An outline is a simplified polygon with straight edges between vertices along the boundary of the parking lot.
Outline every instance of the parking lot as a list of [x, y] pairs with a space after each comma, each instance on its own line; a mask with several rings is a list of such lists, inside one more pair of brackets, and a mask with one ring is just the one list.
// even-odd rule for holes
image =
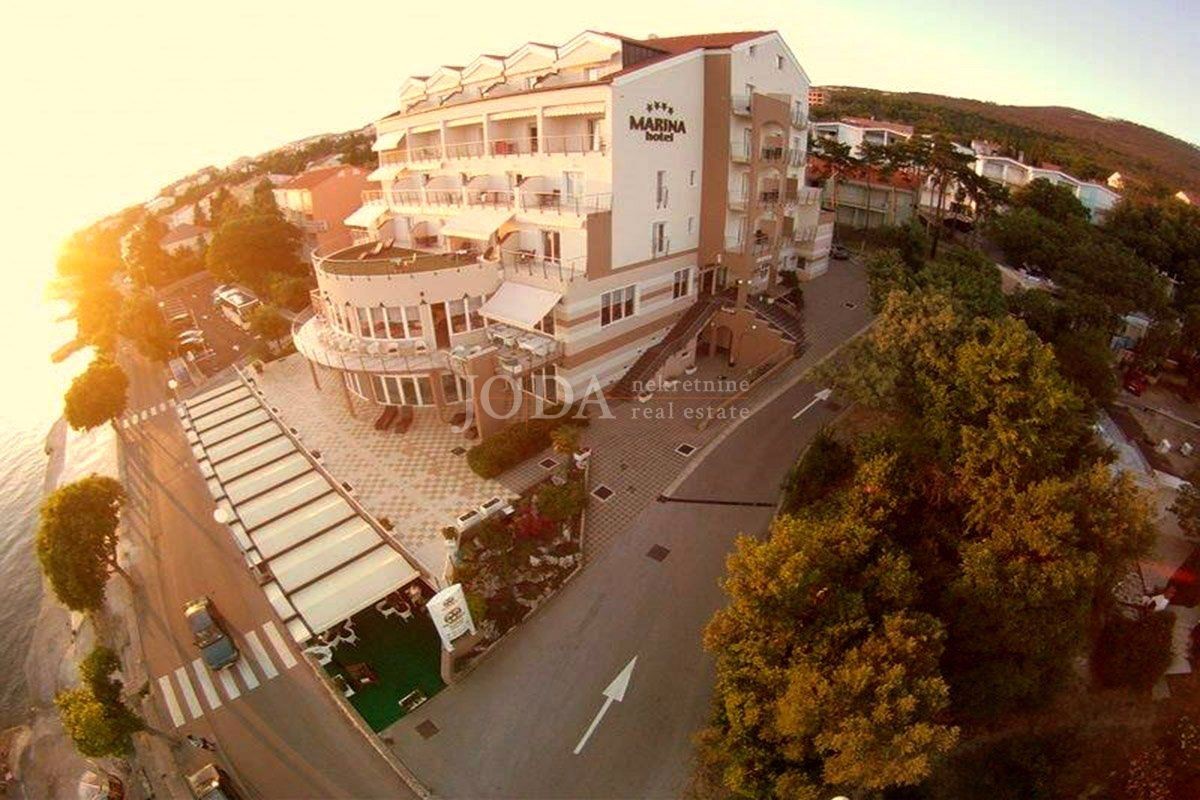
[[182, 311], [191, 314], [192, 322], [188, 327], [201, 330], [206, 348], [203, 352], [198, 352], [189, 361], [192, 367], [204, 377], [210, 376], [233, 364], [249, 352], [256, 339], [229, 320], [212, 305], [212, 292], [217, 284], [209, 273], [202, 272], [176, 283], [160, 292], [159, 297], [164, 313], [168, 319]]

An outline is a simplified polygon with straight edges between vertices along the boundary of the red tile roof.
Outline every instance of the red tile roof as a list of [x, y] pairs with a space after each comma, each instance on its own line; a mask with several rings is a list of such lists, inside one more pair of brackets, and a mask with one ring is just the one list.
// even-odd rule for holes
[[655, 49], [675, 55], [698, 49], [723, 49], [773, 33], [773, 31], [740, 31], [655, 38], [639, 40], [626, 37], [618, 37]]
[[160, 247], [177, 242], [189, 240], [209, 232], [209, 228], [202, 226], [186, 223], [178, 226], [167, 233], [160, 241]]
[[912, 126], [891, 122], [858, 117], [842, 117], [841, 122], [861, 128], [869, 128], [886, 130], [900, 134], [910, 136], [915, 132]]
[[358, 172], [364, 171], [344, 165], [331, 165], [325, 167], [321, 167], [306, 171], [294, 177], [289, 181], [276, 188], [285, 189], [310, 189], [322, 183], [342, 170], [349, 169]]
[[[874, 185], [884, 185], [911, 191], [915, 189], [917, 185], [916, 177], [909, 172], [899, 171], [886, 175], [878, 168], [864, 166], [855, 168], [843, 174], [842, 178], [847, 181], [868, 182]], [[807, 177], [824, 180], [830, 176], [831, 171], [827, 162], [818, 156], [810, 155], [807, 162]]]

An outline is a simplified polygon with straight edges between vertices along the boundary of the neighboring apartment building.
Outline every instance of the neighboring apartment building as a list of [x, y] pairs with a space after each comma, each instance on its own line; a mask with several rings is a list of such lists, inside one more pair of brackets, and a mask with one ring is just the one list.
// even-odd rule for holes
[[815, 122], [810, 126], [814, 137], [833, 140], [850, 146], [852, 156], [859, 157], [863, 156], [862, 145], [866, 143], [877, 145], [891, 145], [898, 141], [910, 139], [914, 131], [910, 125], [863, 118], [847, 117], [837, 121]]
[[400, 110], [376, 123], [379, 166], [369, 178], [380, 183], [344, 221], [356, 231], [354, 247], [314, 254], [316, 314], [296, 331], [296, 348], [316, 366], [336, 370], [348, 391], [379, 404], [438, 405], [445, 419], [471, 410], [484, 437], [506, 425], [496, 412], [513, 406], [508, 384], [489, 379], [503, 374], [518, 380], [523, 392], [557, 402], [567, 386], [578, 398], [594, 381], [628, 395], [641, 383], [680, 373], [704, 350], [752, 366], [801, 346], [801, 320], [765, 298], [785, 269], [810, 279], [827, 268], [832, 224], [820, 216], [818, 192], [805, 187], [808, 78], [780, 36], [771, 31], [638, 40], [589, 30], [559, 47], [529, 42], [507, 56], [482, 55], [464, 67], [446, 67], [403, 84]]
[[212, 234], [209, 228], [188, 223], [183, 223], [170, 230], [160, 241], [160, 245], [164, 251], [173, 255], [185, 250], [199, 251], [211, 241]]
[[[840, 176], [837, 183], [836, 223], [853, 228], [873, 228], [907, 224], [915, 215], [917, 180], [913, 175], [902, 171], [886, 174], [876, 168], [863, 166]], [[817, 156], [810, 156], [807, 173], [808, 185], [822, 189], [822, 204], [831, 208], [834, 201], [833, 182], [828, 164]]]
[[1051, 183], [1069, 188], [1089, 212], [1090, 220], [1099, 224], [1120, 199], [1120, 194], [1103, 184], [1081, 180], [1065, 173], [1055, 165], [1036, 167], [1024, 164], [1011, 158], [1000, 156], [978, 156], [976, 160], [976, 173], [1014, 189], [1022, 187], [1037, 179], [1044, 179]]
[[825, 105], [829, 102], [830, 94], [826, 88], [813, 87], [808, 90], [808, 101], [810, 107]]
[[367, 171], [358, 167], [335, 165], [308, 170], [273, 188], [276, 203], [285, 219], [304, 231], [304, 255], [306, 259], [314, 252], [351, 244], [351, 234], [343, 220], [360, 205], [363, 192], [368, 186]]

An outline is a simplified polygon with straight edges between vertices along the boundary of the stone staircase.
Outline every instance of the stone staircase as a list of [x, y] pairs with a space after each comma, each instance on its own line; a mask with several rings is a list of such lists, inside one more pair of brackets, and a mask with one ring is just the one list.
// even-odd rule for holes
[[732, 302], [734, 295], [728, 291], [721, 294], [701, 296], [677, 321], [663, 340], [643, 353], [620, 380], [612, 387], [609, 393], [613, 398], [630, 399], [638, 395], [635, 387], [651, 380], [671, 355], [699, 333], [719, 308]]
[[761, 295], [747, 297], [746, 305], [774, 331], [794, 345], [793, 355], [799, 357], [807, 347], [802, 308], [798, 308], [791, 302], [782, 298], [771, 298]]

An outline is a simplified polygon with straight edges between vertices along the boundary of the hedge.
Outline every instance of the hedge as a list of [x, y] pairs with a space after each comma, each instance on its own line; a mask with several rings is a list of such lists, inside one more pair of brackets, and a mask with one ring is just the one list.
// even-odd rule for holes
[[586, 426], [589, 421], [586, 416], [575, 420], [573, 411], [562, 418], [535, 418], [511, 426], [472, 447], [467, 454], [467, 462], [475, 473], [484, 478], [493, 478], [551, 446], [551, 432], [563, 425]]
[[1106, 687], [1124, 687], [1141, 691], [1149, 691], [1169, 667], [1172, 657], [1173, 630], [1176, 616], [1172, 611], [1149, 613], [1132, 620], [1116, 613], [1108, 620], [1097, 639], [1092, 656], [1092, 668], [1100, 684]]

